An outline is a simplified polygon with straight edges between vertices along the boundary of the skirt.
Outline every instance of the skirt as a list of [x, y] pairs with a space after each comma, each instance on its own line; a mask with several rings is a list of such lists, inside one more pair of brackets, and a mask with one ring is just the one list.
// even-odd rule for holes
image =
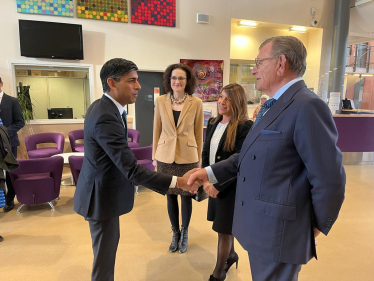
[[[192, 169], [197, 168], [197, 163], [185, 164], [179, 164], [175, 163], [169, 164], [158, 161], [157, 162], [157, 172], [161, 172], [170, 175], [182, 177], [185, 173]], [[169, 188], [167, 194], [181, 195], [188, 196], [192, 196], [192, 194], [179, 188]]]

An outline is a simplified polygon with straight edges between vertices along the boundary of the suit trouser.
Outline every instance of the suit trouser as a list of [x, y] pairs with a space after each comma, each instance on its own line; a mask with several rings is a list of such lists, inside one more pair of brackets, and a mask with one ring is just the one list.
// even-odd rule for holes
[[[15, 191], [9, 175], [9, 172], [6, 172], [6, 178], [7, 192], [5, 197], [6, 203], [7, 206], [12, 205], [10, 204], [14, 201], [15, 195]], [[11, 148], [12, 150], [13, 155], [17, 158], [17, 146]]]
[[119, 223], [119, 217], [115, 217], [108, 220], [100, 220], [100, 221], [88, 219], [92, 241], [92, 245], [94, 256], [91, 281], [114, 281], [114, 269], [115, 265], [116, 253], [120, 236]]
[[289, 264], [277, 262], [262, 258], [258, 255], [252, 253], [248, 253], [250, 262], [250, 266], [252, 275], [252, 281], [298, 281], [298, 275], [301, 269], [301, 264]]

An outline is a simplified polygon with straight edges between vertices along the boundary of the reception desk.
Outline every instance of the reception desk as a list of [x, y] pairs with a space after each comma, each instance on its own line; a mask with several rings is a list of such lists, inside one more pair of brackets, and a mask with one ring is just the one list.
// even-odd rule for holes
[[350, 115], [346, 114], [341, 114], [333, 116], [339, 135], [337, 145], [341, 150], [343, 154], [343, 163], [347, 165], [374, 165], [374, 114], [354, 114]]

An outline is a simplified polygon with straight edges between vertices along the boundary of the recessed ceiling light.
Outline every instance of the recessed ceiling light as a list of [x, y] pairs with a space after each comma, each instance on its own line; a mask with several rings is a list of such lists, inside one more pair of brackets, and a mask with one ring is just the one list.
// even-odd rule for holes
[[258, 25], [259, 24], [253, 21], [243, 20], [242, 20], [238, 22], [237, 26], [247, 27], [252, 28], [256, 28]]
[[292, 32], [304, 33], [306, 32], [306, 28], [302, 26], [295, 26], [293, 27], [292, 27], [288, 30]]

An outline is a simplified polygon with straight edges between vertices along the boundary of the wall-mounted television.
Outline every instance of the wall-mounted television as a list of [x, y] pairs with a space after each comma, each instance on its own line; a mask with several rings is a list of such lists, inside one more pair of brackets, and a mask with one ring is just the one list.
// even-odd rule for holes
[[48, 119], [73, 119], [73, 108], [48, 108]]
[[50, 22], [26, 20], [19, 20], [19, 32], [21, 56], [29, 57], [44, 58], [78, 60], [83, 60], [83, 48], [82, 25]]

